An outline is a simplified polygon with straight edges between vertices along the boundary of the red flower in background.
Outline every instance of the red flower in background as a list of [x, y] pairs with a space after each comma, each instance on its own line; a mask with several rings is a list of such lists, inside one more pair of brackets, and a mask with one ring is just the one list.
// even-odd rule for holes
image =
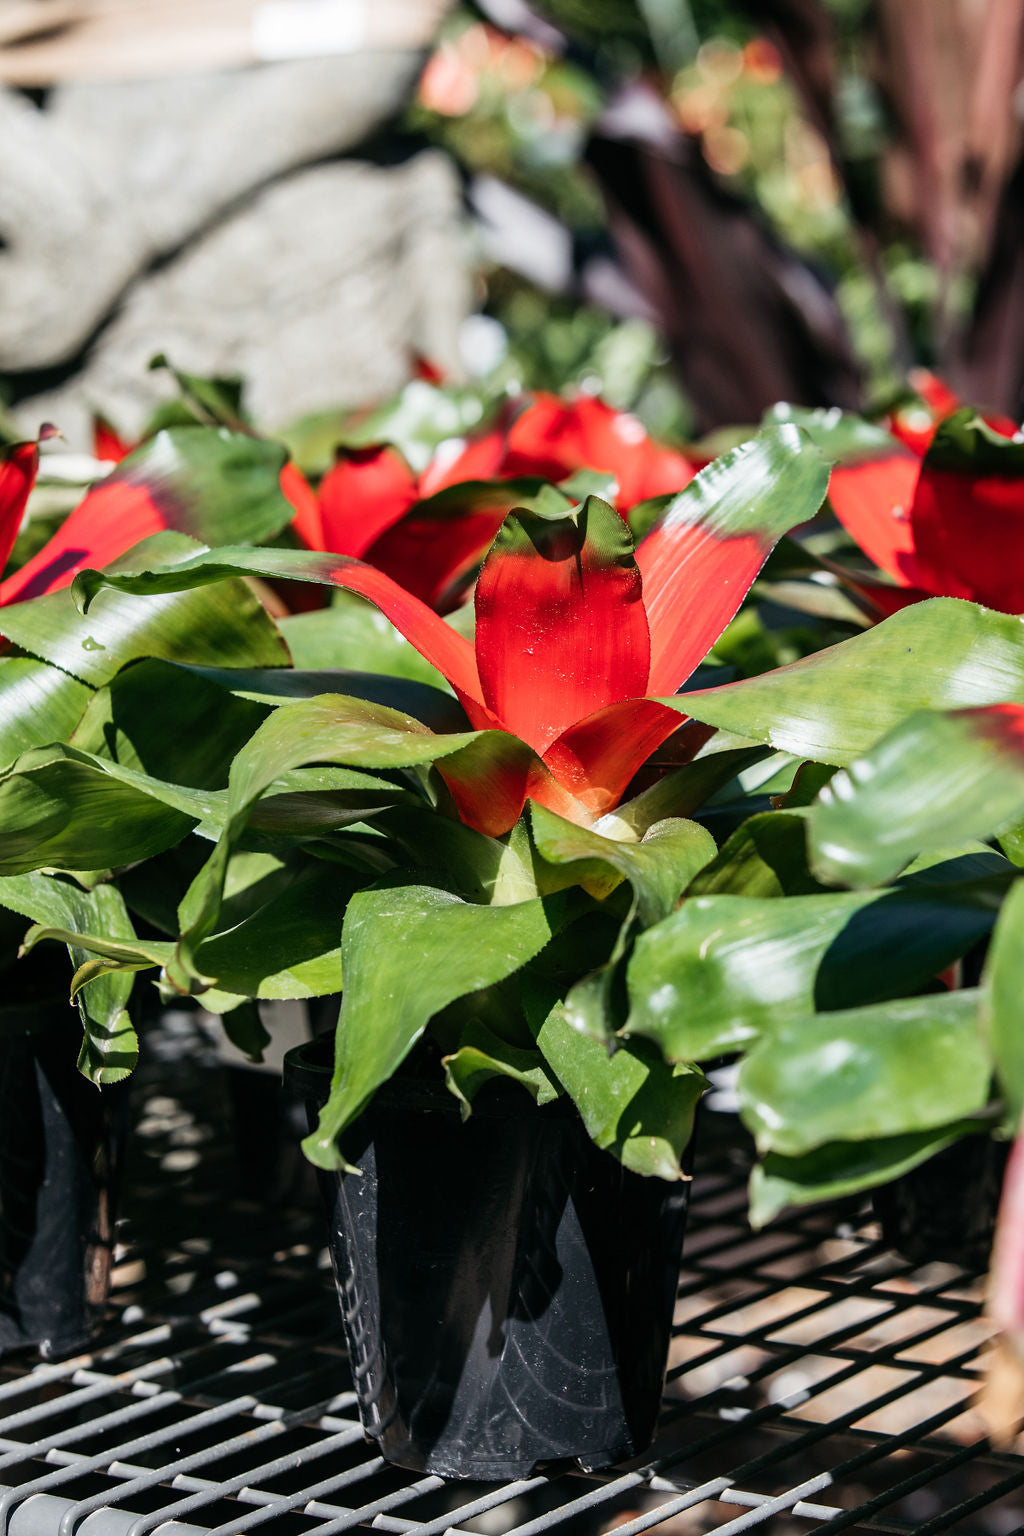
[[828, 496], [837, 517], [868, 557], [896, 583], [895, 589], [871, 585], [869, 596], [883, 613], [932, 596], [962, 597], [1011, 614], [1024, 612], [1024, 443], [1014, 423], [1002, 418], [985, 419], [966, 408], [936, 421], [913, 447], [892, 436], [891, 446], [860, 460], [837, 464], [832, 473]]
[[570, 401], [539, 392], [509, 426], [500, 426], [471, 439], [453, 459], [435, 458], [418, 476], [390, 444], [342, 451], [320, 484], [318, 499], [296, 487], [286, 492], [296, 505], [295, 531], [307, 546], [367, 560], [441, 612], [454, 605], [506, 515], [522, 494], [492, 485], [462, 497], [440, 497], [458, 484], [533, 476], [558, 481], [586, 468], [614, 476], [616, 509], [623, 515], [640, 501], [682, 489], [694, 476], [694, 467], [682, 453], [654, 442], [637, 419], [587, 395]]

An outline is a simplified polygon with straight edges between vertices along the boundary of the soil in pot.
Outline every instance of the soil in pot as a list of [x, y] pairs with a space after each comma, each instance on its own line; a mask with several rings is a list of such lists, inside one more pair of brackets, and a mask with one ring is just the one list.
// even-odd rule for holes
[[[630, 1173], [590, 1141], [573, 1107], [563, 1100], [540, 1108], [515, 1084], [495, 1082], [482, 1091], [466, 1124], [442, 1082], [395, 1078], [342, 1138], [343, 1154], [360, 1173], [320, 1175], [329, 1213], [331, 1251], [362, 1421], [387, 1459], [414, 1470], [482, 1480], [526, 1477], [538, 1463], [573, 1458], [589, 1470], [640, 1454], [652, 1437], [660, 1403], [689, 1187]], [[291, 1052], [286, 1060], [286, 1083], [305, 1098], [312, 1123], [330, 1085], [330, 1044], [320, 1041]]]

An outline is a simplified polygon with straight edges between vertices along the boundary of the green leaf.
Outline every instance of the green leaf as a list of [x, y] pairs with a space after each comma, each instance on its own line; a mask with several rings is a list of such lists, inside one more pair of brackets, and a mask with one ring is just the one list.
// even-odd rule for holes
[[535, 847], [543, 863], [562, 869], [559, 885], [570, 882], [579, 885], [600, 900], [624, 880], [633, 886], [637, 918], [646, 927], [668, 914], [693, 875], [716, 854], [711, 834], [694, 822], [681, 819], [666, 819], [651, 826], [640, 841], [620, 841], [577, 826], [539, 804], [531, 803], [531, 820]]
[[197, 964], [225, 992], [261, 999], [306, 998], [333, 994], [342, 990], [341, 935], [346, 905], [362, 880], [334, 864], [312, 859], [287, 872], [288, 880], [268, 893], [268, 899], [242, 918], [226, 904], [223, 914], [223, 929], [198, 946]]
[[638, 939], [626, 970], [630, 1009], [626, 1031], [654, 1039], [670, 1060], [707, 1060], [816, 1009], [838, 1009], [881, 1001], [924, 986], [990, 929], [1004, 882], [996, 879], [991, 889], [984, 881], [933, 887], [908, 886], [875, 893], [842, 893], [762, 899], [723, 895], [687, 898], [679, 909]]
[[258, 1008], [253, 1001], [247, 999], [222, 1015], [222, 1024], [229, 1042], [255, 1063], [261, 1063], [264, 1058], [264, 1050], [271, 1042], [272, 1037], [263, 1024]]
[[1010, 891], [1000, 913], [987, 958], [983, 983], [982, 1016], [994, 1059], [997, 1076], [1005, 1099], [1010, 1131], [1015, 1132], [1024, 1108], [1024, 1029], [1022, 1025], [1022, 1004], [1024, 1000], [1024, 885], [1019, 880]]
[[197, 788], [219, 788], [226, 785], [231, 760], [267, 715], [267, 708], [233, 695], [198, 671], [164, 662], [143, 660], [129, 665], [94, 695], [72, 737], [72, 746], [172, 783]]
[[239, 431], [201, 426], [187, 426], [159, 432], [123, 460], [101, 486], [108, 494], [124, 481], [126, 490], [143, 485], [171, 528], [212, 546], [243, 541], [256, 543], [275, 535], [291, 521], [295, 511], [280, 489], [280, 475], [287, 457], [284, 447]]
[[450, 693], [449, 685], [440, 673], [426, 661], [375, 606], [354, 593], [338, 591], [327, 609], [285, 617], [278, 624], [299, 669], [350, 668], [425, 683]]
[[982, 839], [1019, 820], [1024, 811], [1024, 730], [1019, 709], [997, 706], [941, 714], [921, 711], [894, 729], [848, 769], [841, 769], [823, 789], [807, 817], [812, 866], [824, 880], [859, 887], [879, 884], [898, 872], [916, 853], [946, 846], [955, 840]]
[[849, 465], [876, 460], [900, 451], [899, 442], [886, 430], [854, 414], [840, 411], [836, 408], [806, 408], [779, 401], [766, 412], [762, 424], [766, 426], [776, 426], [789, 422], [801, 428], [828, 460]]
[[45, 867], [76, 871], [100, 870], [147, 858], [181, 840], [206, 811], [213, 812], [212, 794], [168, 785], [69, 747], [56, 746], [27, 752], [0, 780], [0, 821], [6, 830], [0, 852], [0, 873], [14, 875]]
[[751, 1171], [749, 1190], [749, 1217], [752, 1228], [761, 1228], [788, 1206], [836, 1200], [888, 1182], [910, 1171], [955, 1140], [978, 1131], [978, 1122], [970, 1120], [917, 1132], [862, 1141], [839, 1141], [826, 1143], [801, 1156], [787, 1157], [770, 1152]]
[[447, 1086], [461, 1103], [463, 1119], [468, 1118], [474, 1097], [486, 1083], [501, 1078], [510, 1079], [525, 1088], [540, 1106], [560, 1097], [560, 1089], [548, 1070], [540, 1051], [512, 1044], [478, 1021], [469, 1024], [463, 1032], [462, 1041], [457, 1051], [443, 1058]]
[[971, 990], [900, 999], [874, 1006], [784, 1021], [754, 1047], [741, 1063], [738, 1084], [742, 1118], [754, 1135], [759, 1149], [796, 1157], [832, 1141], [866, 1141], [933, 1129], [977, 1113], [987, 1103], [992, 1065], [978, 1024], [979, 992]]
[[[153, 600], [107, 590], [98, 595], [87, 616], [79, 612], [70, 588], [3, 608], [3, 635], [26, 651], [97, 687], [107, 683], [128, 661], [141, 657], [223, 666], [287, 666], [289, 653], [272, 620], [243, 582], [236, 581], [212, 591], [181, 591]], [[156, 563], [173, 565], [196, 554], [196, 543], [179, 532], [163, 532], [143, 541], [109, 567], [111, 580], [131, 580], [131, 573]]]
[[374, 818], [375, 827], [396, 845], [396, 863], [444, 872], [449, 887], [470, 900], [493, 905], [506, 905], [535, 898], [539, 893], [527, 838], [523, 847], [512, 847], [512, 839], [494, 839], [420, 804], [393, 808]]
[[971, 406], [965, 406], [939, 423], [927, 452], [927, 466], [929, 470], [958, 473], [970, 476], [998, 476], [1006, 478], [1018, 478], [1024, 474], [1024, 442], [1008, 437], [988, 425]]
[[247, 425], [242, 410], [244, 383], [240, 377], [206, 377], [181, 371], [174, 367], [163, 353], [158, 353], [149, 361], [149, 371], [167, 370], [177, 383], [184, 403], [200, 422], [228, 427], [233, 431], [244, 431]]
[[1010, 701], [1024, 703], [1024, 620], [956, 599], [937, 598], [910, 606], [868, 631], [773, 672], [684, 696], [687, 710], [694, 718], [815, 761], [845, 766], [872, 747], [881, 736], [920, 709], [953, 709]]
[[410, 717], [384, 707], [349, 698], [328, 696], [278, 708], [265, 722], [235, 758], [230, 774], [228, 815], [223, 836], [183, 900], [179, 914], [182, 934], [178, 958], [170, 974], [171, 982], [184, 992], [206, 983], [193, 958], [196, 945], [210, 934], [216, 924], [226, 863], [258, 800], [283, 774], [312, 762], [337, 762], [372, 768], [408, 768], [443, 761], [446, 775], [486, 780], [495, 759], [500, 767], [508, 756], [516, 763], [531, 749], [501, 731], [473, 732], [436, 736]]
[[696, 874], [687, 891], [688, 896], [729, 894], [760, 898], [817, 894], [825, 890], [808, 869], [805, 816], [780, 810], [752, 815], [729, 837], [713, 861]]
[[628, 840], [641, 837], [656, 823], [668, 817], [688, 817], [743, 770], [768, 756], [768, 748], [756, 745], [730, 748], [699, 757], [662, 777], [654, 784], [600, 819], [594, 829], [607, 836]]
[[681, 1158], [692, 1134], [696, 1106], [707, 1082], [693, 1064], [667, 1065], [656, 1050], [641, 1042], [631, 1042], [610, 1054], [605, 1045], [578, 1031], [568, 1022], [560, 1005], [556, 1005], [537, 1032], [537, 1043], [559, 1082], [575, 1103], [587, 1131], [598, 1147], [608, 1150], [632, 1171], [669, 1180], [681, 1178]]
[[190, 674], [216, 683], [236, 697], [272, 707], [329, 693], [342, 694], [404, 711], [436, 731], [468, 730], [468, 719], [451, 694], [423, 682], [365, 671], [352, 671], [339, 668], [310, 671], [287, 668], [266, 669], [189, 667]]
[[[80, 969], [72, 991], [83, 1025], [83, 1041], [78, 1063], [79, 1071], [97, 1086], [121, 1081], [129, 1075], [138, 1060], [138, 1041], [127, 1010], [132, 988], [132, 976], [107, 970], [80, 980]], [[0, 879], [0, 903], [34, 922], [68, 930], [96, 927], [114, 939], [134, 941], [134, 930], [120, 893], [114, 885], [102, 884], [87, 892], [65, 877], [33, 873]], [[68, 933], [71, 963], [79, 968], [88, 963], [88, 955]]]
[[0, 657], [0, 767], [9, 765], [25, 750], [68, 739], [93, 695], [89, 688], [60, 670], [31, 657]]
[[461, 996], [490, 986], [516, 971], [543, 948], [551, 933], [541, 899], [500, 907], [472, 905], [446, 891], [423, 885], [390, 886], [356, 893], [349, 904], [341, 939], [345, 985], [336, 1041], [335, 1069], [330, 1096], [321, 1113], [318, 1128], [303, 1143], [308, 1156], [321, 1168], [345, 1166], [336, 1138], [359, 1114], [378, 1087], [393, 1074], [434, 1015]]

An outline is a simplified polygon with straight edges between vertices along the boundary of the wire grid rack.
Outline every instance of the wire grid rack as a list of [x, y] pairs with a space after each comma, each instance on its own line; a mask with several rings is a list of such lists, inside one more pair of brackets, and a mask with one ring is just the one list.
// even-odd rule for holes
[[[986, 1336], [979, 1314], [980, 1277], [947, 1265], [916, 1268], [887, 1251], [856, 1207], [822, 1208], [789, 1216], [754, 1236], [745, 1223], [744, 1150], [715, 1133], [699, 1160], [659, 1439], [645, 1457], [611, 1473], [586, 1475], [560, 1466], [507, 1486], [457, 1483], [389, 1467], [363, 1438], [346, 1365], [315, 1200], [294, 1159], [274, 1205], [239, 1197], [230, 1144], [228, 1076], [193, 1054], [163, 1066], [158, 1087], [142, 1085], [129, 1230], [115, 1273], [114, 1318], [90, 1354], [57, 1363], [0, 1359], [0, 1528], [17, 1536], [180, 1536], [203, 1532], [327, 1536], [365, 1526], [398, 1536], [535, 1536], [557, 1527], [575, 1536], [768, 1532], [783, 1536], [819, 1530], [987, 1536], [1024, 1532], [1024, 1457], [992, 1451], [970, 1406]], [[263, 1157], [275, 1137], [267, 1102], [256, 1118]]]

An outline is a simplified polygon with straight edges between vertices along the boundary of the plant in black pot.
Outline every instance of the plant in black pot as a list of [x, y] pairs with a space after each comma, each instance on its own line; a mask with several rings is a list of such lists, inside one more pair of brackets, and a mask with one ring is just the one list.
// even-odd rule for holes
[[[80, 576], [75, 590], [93, 625], [119, 605], [250, 575], [342, 586], [371, 599], [434, 667], [438, 684], [330, 670], [332, 625], [349, 634], [343, 609], [316, 615], [319, 672], [283, 667], [178, 667], [140, 659], [106, 685], [122, 724], [117, 737], [84, 739], [74, 759], [105, 819], [119, 889], [150, 913], [159, 936], [131, 939], [50, 927], [33, 932], [82, 946], [103, 969], [159, 967], [164, 987], [203, 998], [241, 1038], [248, 999], [344, 994], [330, 1065], [304, 1052], [291, 1070], [318, 1117], [305, 1146], [328, 1182], [338, 1280], [365, 1425], [392, 1460], [457, 1476], [514, 1476], [547, 1459], [574, 1456], [590, 1467], [643, 1449], [657, 1414], [700, 1060], [749, 1051], [740, 1082], [765, 1155], [755, 1183], [756, 1214], [835, 1191], [837, 1154], [844, 1188], [864, 1188], [891, 1169], [896, 1131], [925, 1127], [909, 1151], [920, 1157], [986, 1109], [989, 1066], [975, 1047], [977, 998], [928, 1004], [921, 1024], [917, 995], [986, 932], [1012, 870], [924, 870], [838, 892], [809, 839], [830, 830], [819, 793], [832, 765], [854, 763], [922, 706], [986, 705], [1012, 682], [1024, 698], [1024, 649], [1000, 616], [939, 600], [766, 675], [676, 694], [730, 616], [781, 529], [812, 514], [824, 491], [825, 467], [796, 430], [771, 430], [707, 468], [667, 508], [635, 552], [625, 522], [594, 497], [577, 508], [550, 491], [505, 519], [476, 582], [474, 640], [367, 564], [330, 555], [231, 546], [161, 563], [160, 548], [136, 550], [132, 570]], [[175, 747], [166, 717], [202, 698], [238, 734], [226, 789], [196, 791], [171, 781]], [[827, 1081], [830, 1029], [845, 1050], [853, 1029], [870, 1045], [857, 1103], [842, 1086], [818, 1107], [785, 1062], [811, 1062]], [[898, 1093], [916, 1042], [950, 1042], [941, 1087], [899, 1119]], [[753, 765], [784, 800], [745, 820]], [[158, 685], [169, 709], [159, 721], [129, 714], [126, 699]], [[881, 1114], [870, 1093], [874, 1061], [894, 1065]], [[54, 859], [42, 819], [24, 830], [27, 860], [37, 842]], [[47, 782], [57, 802], [73, 781], [63, 766]], [[0, 800], [33, 768], [19, 763], [0, 787]], [[695, 814], [729, 834], [720, 850]]]
[[[113, 560], [154, 529], [165, 552], [196, 547], [178, 528], [210, 537], [268, 536], [293, 515], [278, 486], [284, 450], [237, 433], [187, 428], [161, 433], [88, 493], [69, 513], [25, 515], [40, 464], [38, 441], [0, 446], [0, 553], [6, 569], [0, 590], [4, 644], [0, 662], [0, 758], [4, 835], [0, 858], [0, 1220], [0, 1351], [32, 1345], [50, 1355], [81, 1347], [106, 1311], [127, 1111], [125, 1083], [137, 1058], [137, 1037], [128, 1011], [133, 975], [89, 967], [90, 953], [71, 945], [71, 965], [44, 951], [17, 965], [17, 952], [30, 923], [134, 939], [134, 924], [110, 867], [120, 862], [107, 825], [92, 802], [72, 743], [111, 751], [120, 728], [143, 713], [153, 722], [152, 695], [114, 698], [108, 686], [131, 657], [148, 654], [180, 662], [289, 659], [280, 636], [256, 599], [237, 584], [227, 605], [214, 594], [182, 594], [160, 607], [124, 598], [108, 624], [84, 622], [67, 590], [79, 565]], [[197, 766], [194, 740], [192, 770], [164, 744], [163, 762], [180, 783], [201, 785], [212, 764]], [[122, 824], [131, 853], [151, 852]], [[68, 1005], [70, 978], [83, 965], [73, 1001]], [[230, 730], [221, 747], [230, 756]]]
[[[365, 1424], [393, 1460], [458, 1476], [506, 1477], [563, 1456], [599, 1466], [643, 1449], [658, 1413], [686, 1196], [684, 1162], [704, 1077], [691, 1061], [666, 1059], [657, 1042], [628, 1032], [625, 965], [640, 933], [663, 920], [716, 845], [689, 814], [766, 749], [747, 743], [708, 750], [709, 729], [688, 722], [690, 698], [676, 695], [731, 618], [777, 536], [818, 509], [828, 476], [824, 463], [793, 428], [771, 430], [713, 464], [672, 501], [638, 549], [622, 516], [594, 497], [578, 507], [551, 489], [505, 519], [476, 583], [474, 641], [372, 567], [333, 555], [232, 547], [146, 568], [146, 546], [132, 555], [133, 570], [79, 577], [75, 591], [93, 625], [111, 608], [244, 575], [317, 581], [368, 596], [436, 669], [439, 687], [391, 678], [273, 668], [172, 670], [142, 659], [112, 678], [109, 698], [158, 683], [167, 706], [213, 689], [225, 728], [243, 706], [264, 716], [233, 757], [227, 790], [196, 792], [167, 782], [169, 760], [154, 743], [167, 726], [119, 711], [119, 752], [97, 735], [75, 762], [113, 811], [130, 786], [138, 822], [107, 818], [111, 867], [127, 866], [148, 822], [151, 846], [117, 881], [131, 904], [142, 884], [152, 917], [161, 880], [180, 900], [169, 936], [130, 940], [49, 925], [33, 932], [83, 945], [102, 969], [160, 967], [165, 988], [200, 996], [237, 1031], [248, 999], [344, 992], [331, 1072], [305, 1054], [293, 1069], [320, 1117], [305, 1146], [332, 1185], [336, 1265]], [[172, 855], [205, 847], [209, 857], [170, 869]], [[317, 615], [321, 648], [332, 619]]]

